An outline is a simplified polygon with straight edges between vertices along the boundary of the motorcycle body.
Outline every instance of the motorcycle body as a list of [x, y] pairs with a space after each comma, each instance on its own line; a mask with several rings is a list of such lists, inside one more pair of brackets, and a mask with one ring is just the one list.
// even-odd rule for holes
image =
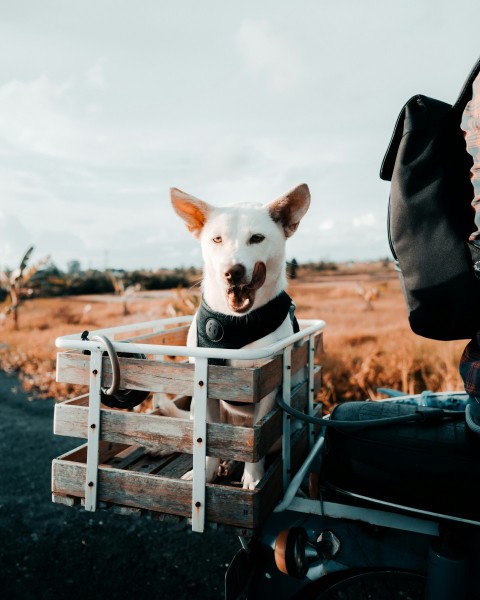
[[[347, 419], [357, 421], [381, 413], [381, 417], [419, 412], [427, 415], [424, 423], [410, 423], [340, 430], [330, 427], [319, 431], [316, 443], [301, 469], [292, 481], [283, 498], [256, 536], [248, 540], [241, 539], [242, 546], [232, 561], [226, 575], [226, 600], [245, 598], [294, 598], [328, 600], [348, 598], [453, 600], [480, 598], [480, 435], [471, 433], [465, 422], [464, 413], [469, 397], [463, 393], [439, 394], [425, 393], [415, 396], [402, 395], [382, 402], [349, 403], [336, 418], [342, 423]], [[442, 410], [448, 418], [437, 418]]]

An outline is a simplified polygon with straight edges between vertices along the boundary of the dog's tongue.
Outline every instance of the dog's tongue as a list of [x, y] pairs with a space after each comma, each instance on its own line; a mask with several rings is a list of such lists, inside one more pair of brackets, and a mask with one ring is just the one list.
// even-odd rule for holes
[[258, 290], [264, 283], [266, 278], [266, 265], [262, 262], [257, 262], [255, 265], [254, 270], [252, 275], [252, 279], [248, 287], [254, 291]]
[[253, 305], [255, 298], [255, 292], [262, 286], [265, 281], [266, 275], [266, 265], [262, 262], [257, 262], [255, 265], [250, 283], [246, 284], [241, 284], [231, 287], [227, 292], [227, 297], [230, 308], [235, 312], [239, 313], [243, 313], [249, 310]]

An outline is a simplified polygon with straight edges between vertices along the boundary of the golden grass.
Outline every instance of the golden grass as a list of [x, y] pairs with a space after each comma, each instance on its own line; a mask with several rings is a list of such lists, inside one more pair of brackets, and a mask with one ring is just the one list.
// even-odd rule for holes
[[[325, 333], [324, 380], [321, 398], [327, 405], [344, 400], [386, 397], [377, 393], [379, 387], [399, 389], [409, 393], [419, 393], [424, 390], [438, 391], [463, 389], [463, 384], [458, 372], [458, 363], [466, 341], [443, 342], [425, 339], [414, 334], [408, 325], [407, 314], [399, 282], [395, 275], [384, 272], [383, 274], [358, 277], [338, 277], [333, 280], [326, 280], [319, 277], [291, 282], [290, 289], [297, 305], [297, 313], [300, 318], [321, 318], [328, 323]], [[375, 287], [378, 297], [371, 303], [372, 309], [364, 298], [365, 293]]]
[[[324, 275], [300, 271], [298, 279], [290, 281], [289, 290], [297, 305], [297, 317], [323, 319], [328, 323], [325, 333], [325, 350], [322, 360], [324, 368], [324, 384], [319, 398], [327, 405], [350, 399], [379, 398], [377, 388], [384, 387], [404, 390], [409, 393], [418, 393], [426, 389], [433, 391], [462, 389], [463, 385], [458, 372], [458, 363], [466, 341], [440, 342], [421, 338], [410, 331], [399, 283], [394, 273], [381, 269], [349, 270]], [[107, 301], [109, 297], [89, 297], [36, 299], [24, 303], [19, 314], [20, 330], [14, 331], [8, 319], [0, 323], [0, 369], [19, 371], [25, 388], [38, 395], [63, 399], [77, 394], [79, 390], [72, 386], [56, 383], [54, 379], [56, 350], [54, 344], [56, 337], [84, 330], [92, 330], [128, 322], [141, 322], [193, 311], [194, 306], [182, 291], [174, 291], [172, 297], [134, 298], [129, 303], [129, 314], [124, 316], [123, 303], [116, 301]]]

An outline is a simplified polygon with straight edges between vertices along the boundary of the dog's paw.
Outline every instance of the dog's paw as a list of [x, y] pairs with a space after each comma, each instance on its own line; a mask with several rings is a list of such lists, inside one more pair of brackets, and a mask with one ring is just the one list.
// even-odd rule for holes
[[263, 460], [258, 463], [245, 463], [245, 467], [244, 472], [242, 477], [242, 481], [243, 489], [250, 490], [254, 490], [255, 488], [263, 477], [264, 471]]
[[182, 476], [181, 477], [182, 480], [186, 480], [191, 481], [193, 480], [193, 469], [187, 472]]
[[159, 449], [147, 448], [147, 453], [150, 457], [157, 458], [170, 455], [172, 454], [172, 450]]
[[[212, 482], [217, 476], [218, 472], [220, 468], [220, 459], [209, 457], [207, 457], [206, 462], [206, 473], [205, 478], [206, 482]], [[193, 473], [193, 469], [183, 475], [180, 479], [192, 481], [194, 476]]]
[[237, 462], [232, 460], [228, 460], [230, 461], [222, 461], [219, 466], [218, 468], [217, 475], [220, 477], [226, 477], [231, 476], [237, 464]]
[[248, 490], [254, 490], [255, 488], [258, 484], [261, 478], [255, 479], [251, 479], [250, 476], [246, 476], [245, 473], [242, 479], [242, 485], [243, 489]]

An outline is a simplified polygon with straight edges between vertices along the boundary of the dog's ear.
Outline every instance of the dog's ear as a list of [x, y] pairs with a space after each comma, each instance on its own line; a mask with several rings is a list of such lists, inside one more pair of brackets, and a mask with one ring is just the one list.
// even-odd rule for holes
[[188, 229], [194, 237], [198, 238], [205, 223], [208, 215], [212, 208], [209, 204], [190, 195], [176, 188], [170, 188], [171, 200], [174, 210], [184, 221]]
[[302, 218], [308, 210], [310, 203], [310, 192], [307, 184], [300, 184], [283, 196], [267, 205], [268, 210], [271, 217], [274, 222], [281, 224], [287, 238], [291, 236], [296, 230]]

